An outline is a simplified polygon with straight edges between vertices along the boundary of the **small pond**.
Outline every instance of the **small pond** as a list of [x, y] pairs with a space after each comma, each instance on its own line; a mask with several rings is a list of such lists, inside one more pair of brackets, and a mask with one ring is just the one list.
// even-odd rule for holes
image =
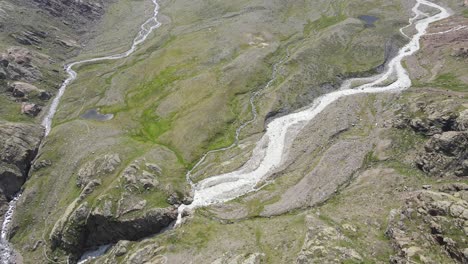
[[361, 20], [365, 22], [365, 27], [372, 27], [376, 26], [374, 24], [379, 18], [375, 16], [367, 15], [362, 15], [358, 17]]
[[114, 115], [112, 114], [103, 114], [99, 113], [99, 109], [90, 109], [80, 116], [82, 117], [80, 118], [87, 119], [101, 121], [107, 121], [112, 119]]

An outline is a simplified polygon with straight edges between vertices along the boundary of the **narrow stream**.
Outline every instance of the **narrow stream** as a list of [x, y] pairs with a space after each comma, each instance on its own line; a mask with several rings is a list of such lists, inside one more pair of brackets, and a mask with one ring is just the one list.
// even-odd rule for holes
[[[265, 134], [256, 145], [249, 161], [236, 171], [215, 176], [203, 180], [196, 184], [192, 183], [190, 178], [192, 170], [187, 173], [187, 179], [194, 189], [194, 200], [191, 205], [180, 205], [178, 219], [176, 225], [181, 223], [183, 212], [187, 209], [191, 209], [229, 201], [245, 194], [256, 190], [257, 184], [269, 177], [272, 173], [276, 172], [284, 160], [287, 148], [286, 137], [294, 138], [303, 127], [336, 100], [343, 97], [357, 94], [372, 93], [399, 92], [411, 86], [411, 80], [401, 63], [404, 58], [413, 54], [420, 49], [420, 39], [425, 33], [430, 23], [449, 17], [449, 12], [442, 7], [426, 0], [417, 0], [416, 4], [412, 10], [415, 15], [409, 20], [410, 24], [415, 26], [417, 33], [410, 38], [410, 42], [401, 48], [397, 56], [390, 61], [385, 72], [372, 78], [355, 79], [351, 81], [366, 81], [367, 83], [353, 88], [350, 81], [344, 83], [342, 87], [338, 90], [319, 97], [306, 109], [276, 119], [269, 123]], [[157, 18], [159, 6], [156, 0], [151, 0], [155, 6], [153, 16], [143, 23], [139, 32], [133, 41], [131, 48], [123, 53], [74, 62], [65, 66], [68, 77], [63, 83], [52, 103], [42, 123], [45, 128], [45, 136], [50, 133], [52, 121], [64, 92], [70, 83], [77, 78], [77, 74], [72, 68], [78, 65], [93, 62], [109, 60], [115, 60], [127, 57], [135, 51], [138, 45], [145, 41], [149, 34], [161, 25]], [[11, 221], [18, 196], [11, 201], [2, 226], [0, 246], [0, 256], [3, 263], [11, 263], [12, 251], [7, 240], [8, 227]], [[195, 167], [201, 164], [209, 154], [231, 148], [237, 145], [241, 130], [255, 120], [257, 116], [253, 102], [261, 91], [257, 91], [250, 99], [252, 110], [253, 118], [240, 126], [236, 132], [236, 139], [232, 146], [206, 153], [200, 160]], [[418, 8], [423, 4], [441, 11], [437, 14], [429, 17]], [[272, 78], [267, 87], [275, 80], [279, 66], [288, 56], [274, 66]], [[94, 252], [88, 252], [90, 259], [104, 253], [105, 249], [101, 248]], [[385, 85], [388, 81], [395, 79], [391, 84]], [[403, 31], [407, 26], [400, 30], [405, 35]]]
[[[286, 159], [285, 155], [287, 148], [286, 139], [294, 138], [303, 127], [325, 109], [329, 105], [342, 97], [359, 94], [395, 92], [401, 92], [411, 86], [411, 81], [407, 72], [401, 63], [404, 58], [413, 54], [420, 49], [420, 39], [425, 33], [430, 23], [447, 18], [451, 14], [444, 8], [426, 0], [417, 0], [416, 5], [412, 9], [414, 16], [409, 19], [410, 26], [414, 24], [417, 33], [411, 37], [409, 43], [402, 47], [396, 57], [390, 61], [385, 72], [372, 78], [352, 79], [369, 82], [353, 88], [350, 82], [345, 82], [343, 87], [333, 92], [320, 96], [306, 109], [276, 119], [267, 125], [266, 132], [254, 149], [251, 157], [242, 167], [237, 170], [205, 179], [194, 185], [194, 199], [191, 205], [181, 205], [178, 209], [179, 214], [176, 225], [180, 225], [185, 210], [229, 201], [255, 190], [257, 185], [278, 170], [282, 163]], [[429, 16], [418, 9], [422, 4], [440, 10], [438, 14]], [[403, 31], [408, 25], [400, 30], [405, 35]], [[205, 155], [201, 161], [205, 160]]]
[[289, 57], [289, 50], [290, 49], [286, 48], [286, 56], [279, 61], [273, 65], [272, 74], [270, 80], [260, 89], [254, 92], [250, 98], [249, 97], [249, 102], [251, 109], [252, 118], [247, 121], [243, 123], [236, 129], [234, 141], [230, 146], [225, 147], [213, 150], [206, 152], [192, 168], [192, 169], [187, 172], [186, 177], [189, 184], [194, 188], [195, 186], [191, 178], [192, 174], [205, 160], [209, 155], [219, 152], [225, 151], [233, 148], [237, 146], [239, 142], [239, 138], [241, 133], [243, 129], [252, 123], [256, 121], [258, 114], [256, 110], [255, 101], [259, 94], [263, 91], [269, 88], [276, 80], [278, 76], [278, 72], [280, 67]]
[[[69, 84], [77, 78], [77, 74], [73, 69], [74, 66], [94, 62], [110, 60], [118, 60], [129, 56], [136, 51], [138, 45], [145, 41], [152, 31], [160, 27], [161, 25], [157, 18], [159, 11], [159, 5], [156, 0], [151, 0], [154, 5], [153, 15], [140, 26], [140, 30], [134, 39], [130, 48], [126, 51], [122, 53], [107, 56], [99, 57], [78, 61], [65, 65], [65, 69], [68, 75], [67, 79], [63, 82], [51, 104], [46, 115], [41, 123], [45, 130], [45, 138], [50, 133], [52, 125], [52, 121], [56, 113], [59, 103]], [[9, 204], [8, 210], [5, 215], [1, 230], [0, 247], [0, 263], [5, 264], [14, 263], [13, 254], [13, 250], [8, 241], [8, 234], [9, 228], [15, 209], [16, 203], [20, 196], [19, 193]], [[96, 252], [88, 252], [83, 262], [90, 258], [94, 258], [99, 255], [101, 255], [107, 249], [101, 246]]]
[[0, 236], [0, 262], [3, 264], [7, 264], [14, 263], [13, 256], [14, 253], [12, 248], [10, 246], [8, 240], [8, 228], [13, 216], [13, 215], [17, 200], [20, 198], [21, 194], [17, 194], [9, 203], [8, 208], [5, 214]]
[[116, 60], [121, 59], [127, 57], [136, 51], [137, 46], [146, 40], [146, 39], [153, 30], [160, 27], [161, 25], [157, 18], [159, 11], [159, 6], [156, 0], [151, 0], [155, 7], [154, 6], [153, 16], [147, 20], [141, 25], [140, 30], [137, 35], [134, 39], [131, 47], [125, 52], [117, 54], [107, 56], [99, 57], [78, 61], [65, 65], [65, 69], [68, 75], [68, 77], [62, 84], [48, 111], [47, 115], [43, 118], [42, 124], [45, 128], [45, 136], [47, 136], [50, 132], [52, 124], [52, 121], [56, 113], [58, 106], [63, 95], [65, 91], [69, 84], [77, 78], [77, 73], [73, 69], [73, 67], [79, 65], [93, 62], [97, 62], [109, 60]]

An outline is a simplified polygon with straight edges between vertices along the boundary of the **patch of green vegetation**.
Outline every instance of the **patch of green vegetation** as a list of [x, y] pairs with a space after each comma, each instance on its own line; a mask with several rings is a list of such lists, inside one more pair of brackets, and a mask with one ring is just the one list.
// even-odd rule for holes
[[468, 18], [468, 8], [466, 8], [462, 11], [462, 15], [466, 18]]
[[[279, 201], [281, 197], [280, 195], [276, 195], [274, 196], [269, 198], [265, 200], [266, 199], [262, 197], [260, 198], [249, 199], [245, 199], [239, 198], [234, 201], [239, 203], [245, 205], [248, 211], [248, 217], [258, 217], [267, 205], [274, 204], [274, 203]], [[271, 189], [269, 190], [276, 188], [272, 183], [265, 187], [273, 186], [269, 188]], [[265, 191], [266, 188], [261, 189]]]
[[171, 234], [165, 239], [165, 243], [169, 245], [176, 245], [182, 249], [197, 249], [199, 250], [205, 247], [207, 244], [216, 233], [219, 226], [212, 220], [202, 217], [198, 217], [193, 218], [189, 226], [187, 225], [180, 228], [181, 232], [176, 232]]
[[171, 128], [171, 120], [159, 117], [155, 112], [155, 107], [150, 107], [144, 110], [139, 120], [141, 125], [141, 129], [139, 129], [136, 133], [131, 136], [137, 140], [155, 142], [157, 141], [158, 137]]
[[415, 87], [421, 87], [430, 86], [454, 91], [458, 91], [463, 92], [468, 91], [468, 84], [465, 83], [461, 81], [458, 77], [451, 73], [446, 73], [444, 74], [438, 75], [432, 82], [428, 83], [416, 83]]
[[162, 192], [158, 190], [147, 190], [149, 191], [145, 191], [142, 195], [142, 198], [146, 200], [147, 202], [146, 207], [149, 208], [164, 208], [169, 206], [169, 204], [167, 201], [167, 195]]
[[154, 98], [159, 98], [162, 90], [177, 80], [181, 79], [185, 76], [179, 72], [184, 67], [181, 65], [169, 67], [160, 72], [154, 79], [134, 89], [131, 93], [127, 95], [127, 103], [130, 108], [135, 107], [141, 106], [145, 102], [151, 99], [154, 100]]
[[375, 156], [374, 151], [369, 151], [365, 156], [363, 163], [363, 167], [369, 167], [378, 162], [379, 162], [379, 160], [377, 156]]
[[339, 15], [333, 16], [327, 16], [322, 14], [322, 15], [319, 19], [312, 21], [309, 19], [304, 27], [304, 35], [308, 35], [312, 32], [317, 32], [324, 29], [339, 23], [343, 21], [347, 18], [345, 15], [340, 13]]
[[403, 176], [420, 179], [422, 179], [425, 181], [429, 180], [427, 178], [422, 171], [409, 164], [403, 162], [395, 161], [387, 161], [389, 162], [385, 162], [385, 165], [390, 168], [392, 168], [399, 174]]
[[13, 122], [30, 122], [34, 120], [34, 119], [26, 115], [22, 114], [21, 113], [21, 103], [16, 103], [9, 99], [4, 95], [0, 93], [0, 113], [1, 119], [6, 121]]
[[392, 154], [393, 160], [402, 160], [403, 156], [409, 151], [414, 149], [418, 146], [420, 146], [428, 139], [423, 135], [419, 134], [411, 130], [406, 130], [392, 129], [390, 137], [391, 137], [393, 141]]

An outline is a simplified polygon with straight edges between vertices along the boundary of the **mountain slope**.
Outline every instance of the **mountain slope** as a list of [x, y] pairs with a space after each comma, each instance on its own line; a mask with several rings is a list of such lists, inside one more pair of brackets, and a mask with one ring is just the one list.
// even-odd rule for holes
[[[387, 221], [390, 210], [398, 208], [424, 184], [431, 184], [435, 190], [442, 184], [462, 179], [448, 174], [441, 184], [416, 168], [448, 166], [436, 164], [421, 166], [422, 148], [426, 141], [438, 141], [413, 126], [415, 116], [423, 120], [430, 120], [434, 113], [416, 109], [435, 101], [448, 102], [432, 107], [441, 112], [450, 107], [454, 123], [463, 125], [466, 86], [465, 30], [449, 33], [447, 38], [432, 34], [424, 39], [422, 51], [406, 61], [416, 87], [402, 95], [354, 96], [337, 101], [304, 129], [294, 143], [284, 170], [275, 175], [268, 186], [226, 204], [199, 209], [180, 227], [152, 237], [175, 220], [177, 204], [190, 202], [193, 196], [185, 175], [207, 151], [231, 145], [238, 127], [253, 116], [249, 99], [257, 92], [254, 103], [259, 116], [241, 131], [239, 146], [210, 156], [191, 174], [194, 181], [235, 169], [245, 162], [268, 122], [307, 105], [320, 95], [336, 89], [347, 78], [368, 76], [382, 71], [385, 64], [407, 40], [398, 31], [409, 20], [412, 4], [405, 1], [241, 1], [233, 2], [176, 0], [161, 2], [160, 21], [164, 24], [131, 56], [121, 60], [90, 63], [77, 68], [78, 77], [68, 88], [59, 107], [50, 135], [44, 140], [18, 205], [13, 224], [11, 241], [22, 256], [24, 263], [75, 260], [87, 249], [103, 245], [117, 243], [98, 263], [155, 263], [166, 260], [170, 263], [182, 263], [187, 259], [202, 263], [209, 261], [240, 263], [244, 261], [278, 263], [349, 260], [354, 261], [387, 262], [392, 254], [392, 259], [419, 257], [400, 246], [396, 231], [385, 234], [386, 229], [396, 230], [391, 219]], [[77, 53], [73, 60], [108, 54], [125, 50], [151, 6], [150, 1], [123, 1], [96, 4], [85, 10], [83, 18], [67, 15], [70, 33], [81, 27], [78, 22], [100, 17], [86, 38], [87, 46], [60, 52], [59, 62]], [[452, 20], [444, 21], [430, 29], [437, 33], [466, 23], [466, 19], [459, 12]], [[463, 171], [466, 154], [463, 150], [456, 153], [458, 159], [449, 165]], [[456, 243], [455, 249], [466, 245], [459, 235], [442, 230]], [[440, 254], [423, 256], [436, 261], [450, 261], [442, 255], [447, 248], [444, 243]], [[66, 2], [57, 2], [48, 13], [53, 14]], [[464, 133], [466, 128], [450, 127], [452, 132]], [[455, 10], [460, 1], [446, 1]], [[103, 114], [112, 114], [112, 119], [104, 121]], [[20, 117], [23, 122], [38, 122]], [[437, 67], [429, 68], [436, 61], [440, 62]], [[454, 89], [447, 93], [440, 88]]]

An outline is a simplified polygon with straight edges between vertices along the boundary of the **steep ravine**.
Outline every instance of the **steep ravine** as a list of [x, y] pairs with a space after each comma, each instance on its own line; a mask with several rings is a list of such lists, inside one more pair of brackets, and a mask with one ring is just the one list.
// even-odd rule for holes
[[[53, 100], [42, 122], [43, 130], [33, 125], [22, 125], [0, 124], [1, 134], [6, 136], [7, 140], [1, 142], [0, 149], [6, 150], [2, 154], [1, 159], [18, 167], [12, 167], [10, 172], [1, 172], [12, 179], [2, 182], [7, 185], [1, 188], [7, 192], [1, 195], [5, 195], [6, 199], [11, 200], [5, 214], [2, 226], [0, 242], [0, 259], [2, 263], [15, 263], [13, 251], [8, 242], [8, 236], [10, 225], [15, 208], [17, 199], [21, 196], [18, 192], [28, 176], [29, 170], [38, 152], [41, 141], [48, 135], [52, 127], [53, 118], [56, 112], [61, 99], [67, 87], [72, 81], [76, 79], [77, 74], [72, 68], [77, 65], [94, 62], [109, 60], [116, 60], [130, 56], [137, 48], [154, 30], [162, 24], [156, 19], [159, 11], [159, 6], [156, 0], [152, 0], [154, 7], [153, 15], [142, 24], [138, 33], [134, 39], [130, 48], [123, 53], [88, 59], [65, 65], [65, 69], [69, 77], [62, 83], [57, 94]], [[88, 14], [92, 15], [93, 11]]]

